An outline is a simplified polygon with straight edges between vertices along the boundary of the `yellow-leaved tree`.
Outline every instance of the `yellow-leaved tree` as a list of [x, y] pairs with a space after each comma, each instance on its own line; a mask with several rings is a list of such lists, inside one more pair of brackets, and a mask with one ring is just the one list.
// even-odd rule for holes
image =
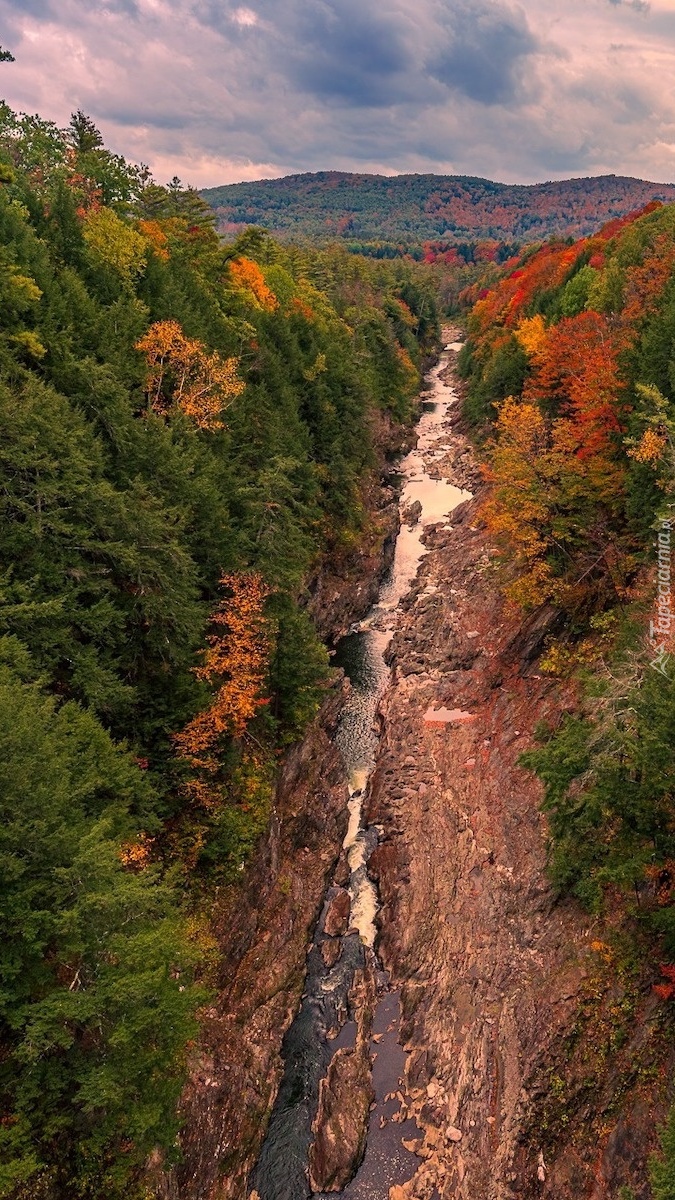
[[83, 234], [90, 258], [95, 265], [104, 265], [115, 271], [128, 285], [141, 273], [145, 264], [147, 243], [140, 233], [123, 221], [110, 208], [90, 209], [84, 219]]
[[525, 607], [540, 603], [549, 598], [554, 584], [553, 573], [546, 560], [551, 514], [549, 487], [550, 481], [550, 439], [546, 421], [538, 406], [509, 397], [499, 406], [496, 426], [498, 439], [492, 448], [489, 465], [483, 471], [494, 488], [482, 511], [491, 534], [507, 547], [518, 570], [517, 578], [507, 586], [506, 593], [510, 601]]
[[537, 314], [532, 317], [523, 319], [516, 328], [515, 335], [519, 343], [530, 358], [536, 356], [543, 346], [546, 339], [546, 326], [542, 314]]
[[239, 361], [235, 358], [223, 359], [216, 351], [210, 352], [199, 340], [187, 338], [177, 320], [155, 322], [136, 344], [136, 349], [145, 355], [148, 368], [146, 390], [152, 410], [164, 416], [177, 408], [200, 428], [211, 431], [224, 427], [221, 414], [243, 391], [245, 386], [238, 374]]

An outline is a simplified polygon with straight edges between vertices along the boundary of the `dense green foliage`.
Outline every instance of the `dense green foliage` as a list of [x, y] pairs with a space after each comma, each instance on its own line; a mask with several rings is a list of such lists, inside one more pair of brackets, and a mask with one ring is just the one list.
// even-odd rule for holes
[[675, 957], [675, 910], [669, 904], [652, 911], [646, 903], [652, 892], [653, 867], [667, 871], [675, 853], [675, 830], [672, 823], [672, 794], [675, 775], [675, 681], [652, 669], [643, 678], [619, 690], [619, 696], [608, 690], [592, 704], [590, 713], [582, 717], [566, 716], [552, 739], [523, 757], [526, 765], [537, 771], [546, 786], [545, 808], [548, 812], [552, 844], [551, 872], [559, 887], [572, 889], [592, 910], [601, 907], [607, 889], [644, 897], [647, 916], [667, 935], [665, 949], [669, 958]]
[[191, 1032], [197, 992], [189, 981], [194, 954], [170, 879], [162, 881], [157, 867], [129, 871], [124, 862], [141, 831], [156, 828], [154, 792], [130, 756], [116, 747], [93, 715], [71, 701], [60, 705], [37, 684], [23, 681], [28, 658], [18, 644], [5, 640], [0, 678], [0, 830], [2, 945], [0, 960], [0, 1017], [3, 1048], [0, 1086], [5, 1113], [0, 1133], [0, 1191], [11, 1195], [18, 1180], [49, 1194], [114, 1195], [157, 1145], [171, 1146], [177, 1130], [175, 1111], [181, 1085], [186, 1035]]
[[583, 178], [532, 185], [507, 185], [473, 177], [418, 174], [391, 177], [328, 171], [210, 188], [201, 192], [216, 211], [225, 233], [247, 224], [261, 225], [286, 237], [310, 238], [322, 242], [339, 239], [359, 247], [414, 246], [446, 237], [459, 244], [487, 238], [510, 242], [530, 242], [553, 234], [579, 236], [590, 233], [604, 221], [624, 214], [655, 198], [675, 200], [675, 188], [669, 184], [655, 184], [617, 176]]
[[662, 1134], [663, 1157], [654, 1156], [651, 1165], [652, 1200], [675, 1200], [675, 1109], [672, 1109], [667, 1125]]
[[[413, 264], [365, 262], [342, 251], [285, 250], [255, 229], [223, 248], [205, 202], [175, 179], [166, 189], [106, 150], [94, 125], [79, 112], [66, 132], [37, 117], [17, 117], [5, 105], [0, 111], [0, 508], [0, 719], [4, 942], [0, 957], [0, 1195], [102, 1198], [136, 1195], [141, 1165], [153, 1150], [170, 1155], [175, 1144], [177, 1100], [200, 992], [194, 983], [196, 952], [184, 900], [208, 882], [231, 882], [267, 821], [276, 755], [314, 717], [329, 662], [305, 611], [307, 581], [328, 555], [336, 565], [356, 546], [368, 519], [361, 498], [366, 476], [375, 468], [374, 415], [408, 421], [423, 358], [438, 338], [434, 295]], [[195, 672], [210, 633], [209, 615], [228, 601], [219, 581], [248, 573], [265, 599], [264, 680], [245, 700], [257, 716], [220, 731], [217, 788], [203, 805], [174, 738], [208, 708], [219, 681]], [[233, 705], [237, 678], [221, 681]], [[221, 661], [238, 662], [236, 644]]]

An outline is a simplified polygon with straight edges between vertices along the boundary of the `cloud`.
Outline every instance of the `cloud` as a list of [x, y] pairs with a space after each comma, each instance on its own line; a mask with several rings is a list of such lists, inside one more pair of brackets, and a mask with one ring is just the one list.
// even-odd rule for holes
[[235, 24], [244, 27], [253, 27], [257, 25], [259, 20], [257, 14], [249, 8], [241, 7], [234, 10], [231, 15], [231, 18]]
[[612, 172], [665, 180], [675, 178], [675, 96], [661, 84], [675, 73], [675, 14], [670, 0], [653, 0], [648, 12], [642, 0], [213, 0], [26, 0], [0, 0], [1, 39], [15, 55], [17, 63], [0, 65], [2, 89], [10, 105], [66, 124], [72, 111], [81, 107], [100, 125], [110, 148], [151, 166], [161, 181], [175, 174], [198, 185], [329, 168], [388, 173], [434, 170], [526, 182], [557, 176]]
[[283, 69], [287, 77], [301, 89], [321, 98], [336, 98], [350, 105], [378, 106], [396, 103], [398, 89], [405, 85], [404, 72], [410, 64], [410, 55], [405, 43], [404, 30], [393, 15], [380, 6], [370, 12], [363, 0], [334, 0], [330, 4], [320, 0], [301, 0], [290, 13], [281, 9], [278, 27], [286, 40], [287, 52]]
[[487, 105], [507, 104], [516, 99], [520, 89], [520, 75], [527, 67], [527, 60], [538, 48], [537, 40], [531, 31], [522, 10], [508, 8], [499, 4], [478, 0], [478, 2], [458, 4], [449, 9], [447, 21], [449, 38], [448, 45], [432, 58], [430, 65], [431, 73], [447, 86], [458, 90], [471, 99]]
[[616, 7], [623, 5], [624, 6], [639, 12], [645, 12], [649, 11], [651, 6], [648, 0], [609, 0], [610, 4]]

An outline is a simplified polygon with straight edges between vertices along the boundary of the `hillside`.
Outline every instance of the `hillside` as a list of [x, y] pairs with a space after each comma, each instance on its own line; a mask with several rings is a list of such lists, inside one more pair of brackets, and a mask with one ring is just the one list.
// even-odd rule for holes
[[18, 1200], [146, 1198], [145, 1164], [173, 1161], [188, 1048], [198, 1033], [195, 1013], [211, 993], [221, 959], [209, 925], [214, 898], [237, 886], [250, 853], [270, 824], [278, 765], [314, 718], [329, 682], [328, 657], [308, 614], [308, 588], [329, 558], [344, 583], [353, 559], [380, 536], [366, 509], [368, 490], [376, 486], [382, 438], [403, 436], [419, 383], [419, 366], [437, 338], [434, 301], [416, 264], [373, 264], [330, 251], [286, 252], [258, 233], [223, 248], [208, 208], [194, 192], [162, 189], [105, 149], [96, 126], [79, 112], [65, 132], [37, 117], [16, 116], [5, 105], [0, 114], [0, 425], [2, 429], [0, 553], [0, 914], [5, 935], [0, 953], [0, 1196]]
[[222, 232], [235, 234], [248, 224], [260, 225], [285, 237], [309, 237], [318, 241], [335, 240], [416, 243], [444, 239], [458, 242], [485, 239], [533, 241], [556, 235], [579, 237], [591, 233], [606, 220], [624, 215], [655, 199], [675, 201], [675, 184], [660, 184], [614, 175], [549, 182], [533, 185], [507, 185], [473, 177], [410, 174], [393, 177], [332, 172], [321, 172], [210, 188], [200, 194], [215, 209]]
[[532, 1089], [533, 1102], [522, 1144], [545, 1146], [547, 1197], [614, 1196], [672, 1200], [675, 1175], [675, 1108], [663, 1136], [664, 1157], [647, 1166], [660, 1118], [673, 1100], [673, 999], [675, 995], [675, 854], [673, 807], [675, 682], [671, 580], [675, 374], [675, 207], [649, 204], [641, 214], [607, 223], [596, 235], [573, 244], [552, 243], [526, 253], [492, 289], [480, 292], [469, 318], [469, 339], [460, 358], [467, 385], [463, 416], [479, 432], [489, 492], [479, 514], [497, 569], [494, 575], [512, 612], [530, 613], [541, 649], [532, 679], [571, 689], [566, 713], [529, 718], [533, 744], [519, 761], [540, 778], [548, 824], [548, 872], [562, 906], [577, 901], [589, 915], [588, 946], [576, 939], [583, 985], [570, 1020], [557, 1031], [556, 1059], [544, 1058], [548, 1080]]
[[[412, 226], [453, 207], [461, 265], [369, 261], [345, 224], [342, 245], [289, 244], [230, 220], [227, 243], [216, 235], [213, 207], [177, 180], [165, 188], [107, 149], [92, 120], [76, 112], [67, 130], [0, 105], [0, 809], [0, 1200], [300, 1200], [344, 1182], [363, 1149], [400, 1141], [415, 1177], [387, 1188], [388, 1200], [504, 1200], [675, 1200], [675, 813], [675, 691], [670, 516], [675, 500], [675, 206], [650, 199], [675, 188], [612, 177], [516, 189], [474, 180], [317, 176], [258, 185], [296, 201], [325, 234], [350, 195], [362, 198], [359, 220], [383, 240], [404, 208]], [[399, 474], [451, 515], [435, 484], [455, 471], [451, 525], [393, 486], [391, 456], [415, 438]], [[469, 305], [467, 343], [446, 327], [441, 360], [425, 378], [449, 389], [439, 406], [420, 382], [439, 345], [439, 307]], [[511, 240], [592, 226], [591, 235], [529, 245], [499, 267], [509, 213]], [[331, 1157], [333, 1130], [354, 1146], [348, 1171]], [[352, 654], [355, 623], [380, 657]], [[377, 1005], [400, 1001], [402, 1015], [378, 1025]], [[415, 543], [428, 552], [409, 591]], [[423, 1138], [409, 1138], [408, 1099]], [[385, 1098], [371, 1111], [370, 1078]]]

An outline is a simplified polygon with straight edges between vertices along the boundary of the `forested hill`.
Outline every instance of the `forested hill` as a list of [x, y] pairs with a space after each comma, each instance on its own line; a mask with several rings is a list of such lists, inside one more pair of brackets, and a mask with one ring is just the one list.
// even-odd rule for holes
[[[568, 1038], [555, 1084], [560, 1103], [547, 1109], [547, 1136], [595, 1162], [608, 1103], [608, 1062], [635, 1097], [648, 1077], [654, 1080], [653, 1104], [662, 1111], [673, 1098], [672, 1055], [675, 1009], [675, 624], [672, 596], [672, 516], [675, 492], [675, 206], [648, 205], [643, 212], [609, 223], [594, 236], [575, 243], [549, 242], [512, 263], [494, 288], [481, 292], [472, 311], [461, 365], [467, 380], [466, 418], [480, 430], [491, 493], [481, 512], [491, 541], [502, 550], [500, 579], [512, 607], [534, 611], [550, 632], [538, 670], [577, 682], [579, 711], [565, 715], [555, 729], [538, 729], [541, 745], [523, 759], [543, 780], [550, 833], [550, 871], [561, 893], [575, 895], [594, 916], [594, 991], [585, 1014], [596, 1039]], [[620, 1187], [617, 1195], [650, 1195], [656, 1200], [675, 1197], [675, 1109], [652, 1167], [652, 1191]], [[646, 996], [651, 1000], [650, 1020], [659, 1037], [634, 1036], [633, 1022]]]
[[675, 200], [675, 184], [662, 184], [611, 175], [526, 185], [508, 185], [471, 177], [415, 174], [392, 177], [336, 172], [323, 172], [209, 188], [200, 193], [216, 211], [221, 230], [234, 235], [248, 224], [260, 225], [287, 238], [310, 238], [315, 241], [382, 242], [415, 244], [442, 239], [460, 242], [487, 239], [532, 242], [554, 235], [579, 237], [594, 231], [605, 221], [641, 207], [652, 199]]
[[420, 378], [419, 366], [438, 336], [434, 297], [416, 263], [376, 264], [338, 251], [285, 250], [257, 230], [224, 248], [207, 204], [176, 181], [167, 189], [107, 150], [91, 121], [76, 113], [68, 130], [0, 107], [0, 925], [0, 1195], [17, 1200], [144, 1198], [143, 1165], [175, 1154], [178, 1105], [197, 1008], [210, 993], [198, 981], [218, 959], [207, 921], [215, 893], [236, 881], [268, 820], [278, 757], [314, 717], [326, 686], [329, 659], [306, 613], [307, 581], [327, 555], [338, 570], [369, 524], [361, 492], [377, 461], [372, 430], [407, 420]]

